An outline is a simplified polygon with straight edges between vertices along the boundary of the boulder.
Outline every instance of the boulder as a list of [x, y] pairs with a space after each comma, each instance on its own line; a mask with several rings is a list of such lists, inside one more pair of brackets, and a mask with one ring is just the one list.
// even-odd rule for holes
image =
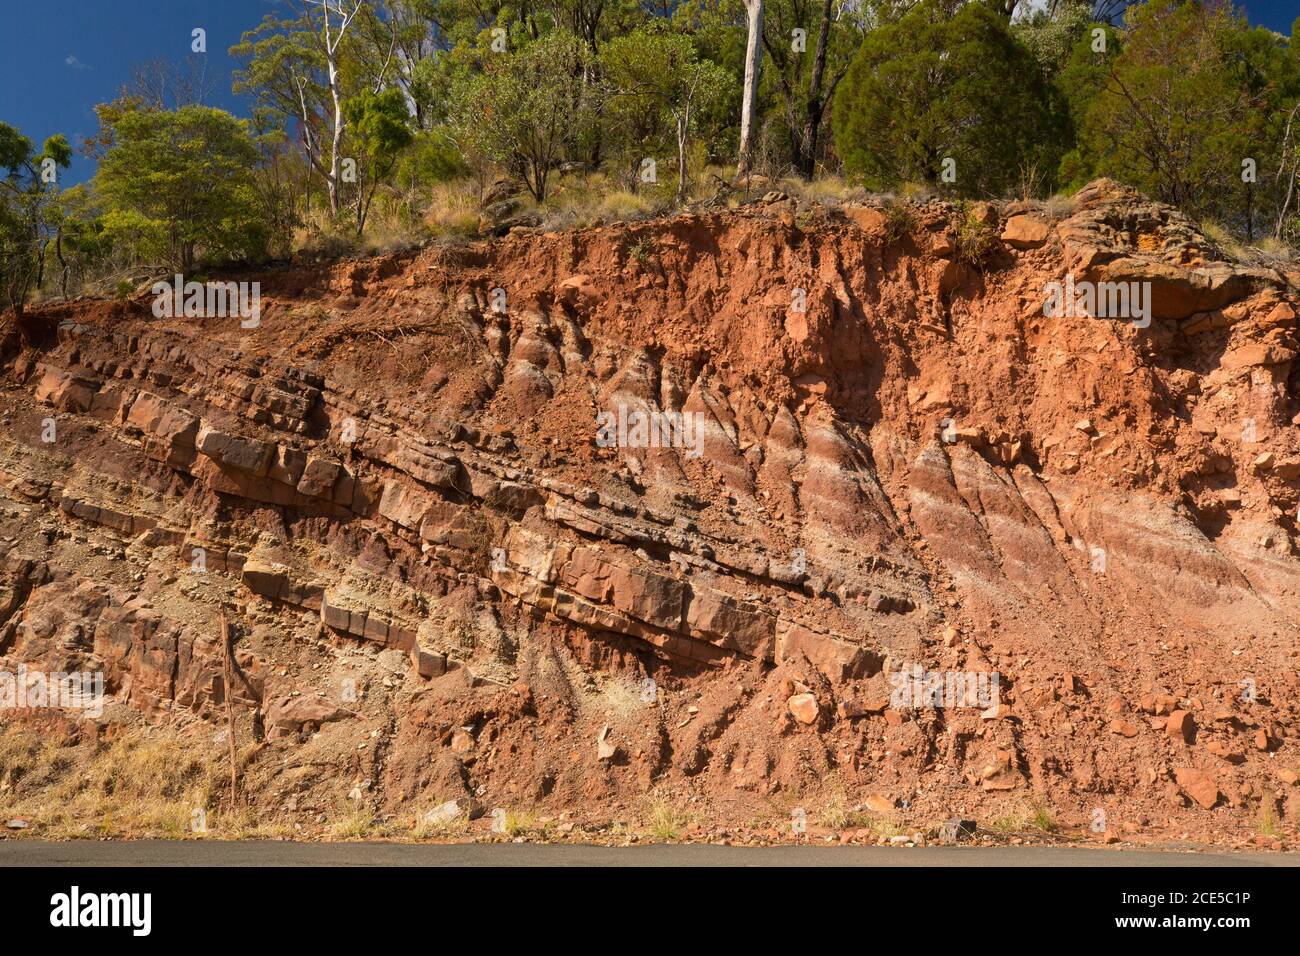
[[265, 707], [265, 723], [274, 736], [299, 733], [307, 723], [318, 725], [347, 718], [350, 714], [322, 695], [313, 694], [297, 696], [286, 695], [270, 698]]
[[976, 821], [967, 819], [954, 818], [946, 820], [940, 827], [938, 834], [938, 843], [945, 845], [952, 845], [962, 842], [973, 840], [977, 829]]
[[1217, 804], [1220, 795], [1217, 784], [1210, 774], [1200, 769], [1189, 767], [1179, 767], [1174, 770], [1175, 780], [1180, 789], [1197, 804], [1204, 809], [1211, 809]]
[[843, 210], [845, 216], [859, 228], [870, 235], [883, 235], [887, 228], [888, 217], [882, 210], [869, 206], [846, 206]]
[[807, 725], [815, 724], [820, 714], [819, 704], [812, 693], [795, 694], [787, 699], [787, 706], [790, 713], [798, 722]]
[[1022, 250], [1036, 248], [1044, 244], [1051, 233], [1051, 226], [1037, 217], [1025, 214], [1010, 216], [1005, 225], [1001, 236], [1001, 240], [1014, 248]]
[[301, 476], [296, 486], [299, 493], [311, 497], [329, 497], [343, 467], [339, 461], [308, 454]]
[[1165, 727], [1167, 735], [1172, 739], [1179, 740], [1188, 743], [1193, 742], [1196, 731], [1195, 720], [1189, 712], [1181, 710], [1176, 710], [1169, 715]]

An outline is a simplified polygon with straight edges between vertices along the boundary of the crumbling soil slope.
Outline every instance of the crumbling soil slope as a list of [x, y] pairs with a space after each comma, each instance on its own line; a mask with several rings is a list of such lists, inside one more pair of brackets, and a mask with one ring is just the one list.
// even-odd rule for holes
[[[150, 296], [39, 307], [4, 339], [0, 476], [0, 661], [6, 669], [103, 670], [113, 702], [99, 718], [21, 714], [81, 759], [121, 734], [166, 727], [221, 766], [227, 695], [234, 702], [243, 791], [259, 813], [311, 825], [349, 806], [401, 821], [456, 799], [465, 810], [522, 809], [586, 826], [634, 818], [647, 796], [689, 809], [697, 830], [787, 825], [792, 807], [835, 825], [841, 804], [916, 829], [959, 815], [985, 824], [1027, 807], [1086, 837], [1274, 844], [1300, 824], [1300, 656], [1298, 271], [1226, 261], [1180, 214], [1102, 180], [1057, 212], [1027, 205], [812, 208], [778, 195], [738, 208], [560, 234], [521, 229], [492, 242], [229, 277], [262, 283], [261, 326], [245, 330], [236, 318], [154, 319]], [[1043, 315], [1044, 286], [1070, 273], [1079, 281], [1150, 282], [1152, 321]], [[596, 416], [620, 410], [686, 412], [704, 423], [698, 447], [600, 447]], [[1000, 700], [911, 707], [894, 693], [911, 670], [998, 675]], [[0, 770], [0, 805], [31, 798], [44, 778]], [[233, 622], [236, 680], [226, 688], [218, 628], [223, 606]]]

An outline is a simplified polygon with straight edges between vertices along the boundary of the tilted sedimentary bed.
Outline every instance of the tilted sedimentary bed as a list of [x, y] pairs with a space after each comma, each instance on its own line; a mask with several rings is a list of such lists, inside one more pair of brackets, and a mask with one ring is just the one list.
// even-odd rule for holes
[[[112, 702], [100, 717], [21, 715], [85, 752], [122, 733], [174, 727], [208, 748], [235, 702], [245, 787], [261, 812], [312, 822], [351, 802], [399, 819], [457, 799], [467, 808], [524, 807], [582, 822], [627, 819], [647, 792], [693, 802], [706, 828], [782, 818], [840, 797], [916, 828], [956, 815], [989, 820], [1015, 804], [1049, 807], [1062, 826], [1090, 833], [1100, 807], [1109, 832], [1137, 838], [1253, 839], [1263, 815], [1293, 828], [1300, 819], [1299, 609], [1300, 373], [1295, 366], [1300, 270], [1226, 261], [1179, 214], [1102, 180], [1057, 214], [1024, 203], [960, 210], [936, 201], [904, 217], [876, 207], [812, 208], [778, 196], [740, 208], [559, 234], [520, 230], [493, 242], [229, 277], [262, 283], [261, 325], [246, 330], [233, 318], [154, 319], [149, 297], [43, 306], [5, 333], [0, 448], [0, 651], [5, 669], [103, 670]], [[1079, 283], [1149, 283], [1150, 321], [1044, 314], [1044, 288], [1070, 274]], [[901, 672], [997, 675], [998, 701], [900, 707]], [[227, 693], [218, 628], [223, 606], [235, 629], [236, 678]], [[978, 267], [959, 255], [973, 220], [997, 240]], [[629, 448], [650, 413], [663, 433]], [[0, 801], [39, 784], [8, 779]]]

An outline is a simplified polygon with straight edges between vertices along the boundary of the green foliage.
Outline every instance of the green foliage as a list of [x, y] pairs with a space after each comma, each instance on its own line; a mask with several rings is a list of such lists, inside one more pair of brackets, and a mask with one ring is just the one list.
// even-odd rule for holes
[[90, 272], [108, 258], [113, 250], [111, 240], [105, 233], [97, 200], [84, 183], [58, 193], [51, 212], [51, 221], [54, 228], [53, 252], [58, 268], [57, 280], [60, 293], [66, 298], [72, 283], [84, 284]]
[[448, 135], [444, 131], [418, 132], [413, 138], [411, 148], [401, 154], [394, 176], [400, 188], [411, 189], [423, 184], [448, 182], [469, 171], [462, 155]]
[[286, 128], [287, 122], [283, 116], [265, 107], [254, 109], [249, 129], [259, 153], [258, 162], [252, 172], [253, 188], [258, 198], [259, 210], [267, 231], [267, 251], [270, 256], [287, 257], [292, 250], [294, 229], [302, 223], [305, 201], [309, 195], [312, 172], [308, 159], [292, 143]]
[[[409, 120], [405, 97], [399, 89], [392, 87], [378, 93], [367, 90], [346, 102], [344, 112], [353, 139], [364, 162], [358, 164], [358, 187], [356, 191], [357, 234], [363, 232], [375, 190], [392, 172], [402, 151], [411, 145], [414, 139]], [[363, 178], [369, 182], [368, 188], [363, 188], [361, 184]]]
[[894, 241], [914, 232], [919, 224], [919, 219], [912, 205], [905, 200], [888, 203], [885, 209], [885, 232], [888, 240]]
[[103, 222], [108, 236], [135, 249], [143, 259], [191, 272], [199, 254], [211, 260], [256, 258], [264, 252], [266, 232], [250, 173], [259, 156], [246, 123], [220, 110], [199, 106], [188, 106], [176, 111], [131, 110], [121, 114], [112, 132], [114, 143], [100, 163], [95, 184], [107, 207]]
[[62, 133], [48, 138], [38, 153], [31, 141], [10, 125], [0, 122], [0, 168], [5, 172], [0, 182], [0, 293], [5, 303], [21, 317], [28, 297], [42, 282], [47, 247], [57, 227], [58, 216], [54, 206], [57, 195], [57, 170], [70, 166], [71, 148]]
[[950, 15], [941, 0], [923, 0], [900, 20], [868, 33], [836, 96], [833, 115], [836, 145], [847, 170], [861, 176], [872, 188], [887, 188], [912, 179], [940, 188], [945, 159], [955, 160], [956, 182], [947, 185], [963, 195], [998, 195], [1015, 185], [1028, 165], [1054, 166], [1063, 132], [1058, 113], [1052, 110], [1053, 97], [1032, 55], [1013, 37], [1003, 19], [979, 4], [966, 4]]
[[243, 34], [239, 43], [230, 48], [229, 55], [242, 64], [233, 76], [233, 93], [253, 95], [255, 106], [275, 111], [296, 121], [304, 117], [323, 118], [328, 108], [326, 87], [322, 74], [325, 64], [309, 22], [303, 19], [289, 19], [267, 14], [257, 27]]
[[366, 91], [348, 101], [344, 108], [344, 113], [362, 152], [373, 164], [391, 166], [400, 151], [411, 144], [413, 137], [409, 124], [405, 100], [400, 90], [391, 88], [378, 93]]
[[608, 130], [607, 139], [628, 173], [628, 185], [635, 190], [638, 165], [644, 157], [662, 156], [670, 150], [676, 151], [679, 176], [678, 195], [685, 193], [690, 136], [702, 117], [718, 118], [714, 110], [728, 99], [735, 86], [734, 78], [709, 61], [700, 59], [689, 37], [648, 27], [609, 42], [600, 58], [606, 82], [604, 112]]
[[860, 2], [856, 14], [848, 5], [827, 4], [819, 0], [766, 0], [764, 12], [764, 46], [768, 62], [761, 80], [768, 99], [775, 103], [766, 124], [786, 140], [790, 163], [801, 176], [811, 179], [825, 151], [822, 127], [837, 88], [849, 68], [867, 29], [889, 15], [885, 3]]
[[653, 254], [653, 243], [648, 236], [642, 236], [629, 246], [627, 250], [628, 257], [643, 265], [649, 262]]
[[626, 36], [614, 39], [602, 50], [601, 63], [604, 79], [609, 93], [604, 109], [607, 153], [616, 163], [628, 188], [634, 191], [638, 185], [639, 164], [644, 157], [664, 156], [671, 148], [673, 123], [668, 108], [670, 94], [665, 88], [664, 63], [675, 56], [681, 56], [680, 45], [690, 46], [690, 40], [649, 31], [637, 31]]
[[975, 208], [970, 202], [962, 200], [958, 204], [958, 214], [954, 236], [955, 253], [958, 260], [973, 266], [980, 266], [993, 251], [999, 247], [998, 234], [994, 226], [979, 217]]
[[[384, 6], [386, 17], [375, 3], [360, 1], [350, 4], [303, 4], [301, 15], [293, 19], [267, 14], [258, 27], [241, 35], [241, 41], [228, 51], [241, 65], [234, 75], [234, 92], [252, 94], [256, 109], [277, 114], [294, 124], [303, 151], [326, 190], [334, 218], [343, 210], [345, 184], [342, 172], [343, 160], [350, 158], [345, 111], [350, 101], [390, 89], [399, 95], [410, 78], [394, 67], [401, 59], [398, 42], [408, 53], [419, 29], [403, 17], [410, 11], [395, 4]], [[356, 216], [362, 221], [372, 191], [358, 181], [354, 193]]]
[[432, 129], [435, 125], [447, 123], [450, 119], [453, 93], [458, 84], [463, 84], [476, 72], [478, 65], [478, 54], [471, 45], [463, 43], [440, 56], [421, 59], [412, 66], [408, 87], [416, 112], [416, 122], [420, 129]]
[[1042, 74], [1048, 78], [1056, 77], [1070, 60], [1073, 52], [1083, 40], [1092, 41], [1091, 30], [1094, 26], [1091, 0], [1063, 0], [1052, 10], [1038, 9], [1012, 26], [1012, 32], [1033, 56]]
[[1089, 108], [1105, 86], [1113, 64], [1121, 49], [1120, 33], [1110, 24], [1089, 24], [1072, 49], [1055, 79], [1055, 84], [1064, 106], [1071, 148], [1061, 159], [1057, 177], [1059, 184], [1069, 191], [1077, 190], [1090, 179], [1097, 160], [1088, 142], [1079, 143], [1079, 130], [1083, 127]]
[[590, 65], [590, 49], [572, 34], [558, 31], [545, 36], [514, 54], [500, 54], [489, 60], [483, 73], [458, 84], [454, 122], [459, 141], [474, 158], [502, 164], [521, 178], [538, 203], [546, 198], [547, 184], [553, 168], [577, 140], [583, 127], [591, 124], [596, 104], [594, 88], [582, 80]]
[[[1111, 175], [1194, 215], [1230, 221], [1250, 215], [1251, 204], [1268, 197], [1243, 179], [1243, 162], [1250, 157], [1258, 169], [1257, 182], [1272, 181], [1282, 153], [1285, 120], [1299, 93], [1295, 55], [1275, 33], [1251, 27], [1230, 8], [1170, 0], [1152, 0], [1128, 11], [1122, 51], [1114, 57], [1096, 95], [1088, 101], [1080, 123], [1080, 155], [1083, 163], [1078, 175]], [[1070, 100], [1075, 107], [1085, 98], [1075, 91]]]

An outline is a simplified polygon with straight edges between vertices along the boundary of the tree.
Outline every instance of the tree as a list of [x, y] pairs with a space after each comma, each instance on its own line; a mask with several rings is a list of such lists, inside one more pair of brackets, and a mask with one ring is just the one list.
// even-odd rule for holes
[[1111, 61], [1103, 86], [1088, 107], [1081, 132], [1081, 148], [1093, 161], [1093, 172], [1113, 176], [1194, 215], [1222, 215], [1224, 203], [1240, 185], [1243, 158], [1257, 158], [1259, 113], [1267, 107], [1266, 82], [1250, 81], [1251, 55], [1243, 46], [1249, 27], [1229, 9], [1176, 0], [1152, 0], [1127, 11], [1123, 50]]
[[998, 195], [1028, 178], [1033, 169], [1054, 169], [1062, 138], [1060, 118], [1051, 108], [1051, 96], [1031, 54], [1016, 40], [1001, 17], [980, 4], [963, 4], [952, 13], [942, 0], [923, 0], [897, 21], [869, 32], [837, 93], [833, 113], [836, 147], [847, 169], [875, 188], [887, 188], [905, 180], [950, 187], [965, 195]]
[[[1245, 131], [1248, 147], [1247, 154], [1236, 158], [1232, 188], [1221, 192], [1220, 216], [1231, 226], [1235, 226], [1251, 242], [1256, 236], [1258, 223], [1267, 226], [1275, 238], [1282, 239], [1288, 230], [1291, 203], [1300, 166], [1300, 157], [1296, 157], [1297, 117], [1300, 112], [1300, 51], [1295, 44], [1300, 37], [1300, 19], [1294, 25], [1290, 41], [1265, 27], [1250, 27], [1243, 15], [1232, 19], [1222, 38], [1225, 59], [1231, 82], [1242, 91], [1250, 107], [1245, 113]], [[1247, 168], [1252, 161], [1255, 168], [1252, 176]], [[1240, 205], [1232, 201], [1240, 196]]]
[[[819, 155], [820, 133], [835, 92], [846, 72], [861, 39], [864, 25], [875, 12], [863, 10], [860, 2], [854, 6], [834, 0], [766, 0], [766, 25], [762, 38], [784, 109], [785, 125], [789, 134], [791, 155], [796, 171], [805, 178], [812, 179]], [[794, 30], [803, 30], [803, 36], [796, 37]]]
[[95, 199], [83, 183], [58, 193], [51, 214], [51, 223], [54, 233], [52, 245], [55, 258], [59, 266], [59, 292], [64, 299], [68, 299], [70, 283], [75, 279], [84, 283], [89, 269], [105, 258], [111, 250], [111, 245], [105, 235]]
[[[412, 144], [413, 136], [410, 128], [406, 99], [400, 89], [391, 88], [379, 93], [366, 92], [347, 102], [345, 109], [346, 120], [354, 131], [360, 152], [365, 160], [364, 169], [359, 169], [356, 202], [357, 234], [362, 235], [376, 188], [392, 173], [401, 151]], [[365, 178], [369, 179], [368, 187], [362, 185]]]
[[550, 173], [586, 122], [584, 115], [592, 110], [595, 90], [582, 82], [589, 51], [584, 43], [570, 33], [558, 31], [546, 35], [517, 53], [499, 55], [490, 59], [483, 74], [462, 81], [455, 96], [457, 107], [454, 122], [461, 142], [472, 152], [492, 162], [502, 163], [523, 180], [527, 189], [538, 202], [545, 201]]
[[190, 105], [203, 105], [211, 94], [214, 83], [207, 70], [208, 61], [206, 54], [190, 54], [185, 60], [178, 62], [166, 60], [153, 60], [133, 66], [130, 81], [121, 89], [122, 96], [133, 99], [152, 109], [176, 109]]
[[[715, 105], [709, 112], [701, 129], [710, 163], [724, 166], [735, 164], [739, 154], [740, 123], [736, 121], [743, 111], [743, 78], [747, 39], [747, 17], [743, 0], [662, 0], [668, 9], [662, 16], [674, 31], [690, 38], [699, 58], [716, 64], [731, 76], [726, 100]], [[756, 139], [751, 145], [751, 169], [761, 160], [762, 138], [763, 92], [760, 86], [754, 132]]]
[[617, 123], [625, 122], [639, 133], [649, 129], [648, 136], [637, 136], [645, 146], [653, 144], [654, 127], [638, 125], [666, 115], [673, 130], [678, 162], [678, 201], [685, 196], [688, 178], [687, 147], [694, 122], [701, 111], [725, 98], [732, 77], [717, 65], [699, 58], [689, 38], [655, 29], [643, 29], [613, 40], [606, 47], [604, 60], [610, 91], [611, 112]]
[[1283, 77], [1277, 84], [1273, 96], [1273, 105], [1268, 114], [1268, 123], [1275, 137], [1275, 165], [1268, 182], [1272, 192], [1273, 208], [1273, 237], [1278, 240], [1291, 239], [1291, 231], [1297, 222], [1294, 211], [1297, 194], [1300, 189], [1300, 17], [1293, 24], [1285, 56], [1277, 66]]
[[613, 40], [602, 50], [601, 63], [607, 92], [603, 117], [606, 128], [605, 138], [610, 159], [619, 163], [620, 179], [635, 193], [640, 181], [640, 165], [645, 158], [663, 154], [670, 148], [672, 118], [667, 111], [660, 87], [654, 80], [665, 79], [657, 71], [662, 68], [662, 60], [655, 55], [657, 37], [651, 37], [648, 46], [645, 42], [649, 33], [639, 30]]
[[1093, 177], [1098, 158], [1092, 154], [1092, 145], [1082, 132], [1089, 110], [1106, 83], [1113, 62], [1121, 50], [1121, 38], [1118, 30], [1108, 24], [1091, 23], [1077, 41], [1053, 81], [1062, 102], [1069, 131], [1066, 138], [1072, 147], [1063, 155], [1058, 171], [1058, 184], [1069, 190], [1078, 189]]
[[113, 131], [114, 144], [101, 162], [94, 182], [106, 205], [105, 228], [111, 238], [132, 244], [143, 258], [167, 264], [188, 273], [201, 253], [214, 258], [253, 258], [263, 253], [266, 233], [251, 175], [259, 155], [246, 123], [221, 110], [192, 105], [176, 111], [133, 110], [121, 114]]
[[418, 128], [429, 131], [452, 120], [453, 98], [464, 94], [471, 79], [484, 71], [488, 62], [500, 54], [491, 51], [491, 33], [479, 32], [432, 56], [421, 59], [410, 70], [408, 90], [415, 112]]
[[294, 229], [303, 224], [303, 214], [309, 210], [312, 180], [315, 173], [303, 151], [294, 145], [285, 128], [286, 118], [265, 107], [256, 107], [248, 127], [259, 152], [259, 160], [252, 172], [253, 189], [258, 198], [261, 217], [267, 228], [267, 254], [276, 257], [288, 257], [292, 252]]
[[1048, 0], [1047, 7], [1047, 12], [1054, 16], [1060, 12], [1065, 7], [1078, 5], [1084, 7], [1089, 13], [1090, 19], [1094, 22], [1102, 24], [1114, 24], [1134, 0]]
[[737, 167], [737, 177], [748, 176], [752, 162], [754, 145], [754, 132], [758, 108], [758, 96], [763, 50], [762, 40], [764, 0], [744, 0], [747, 24], [739, 151]]
[[46, 251], [55, 228], [52, 207], [57, 195], [57, 169], [70, 166], [72, 150], [63, 134], [50, 137], [38, 153], [31, 141], [10, 125], [0, 122], [0, 168], [6, 173], [0, 181], [0, 283], [6, 304], [12, 308], [25, 335], [24, 309], [28, 296], [43, 283]]
[[[342, 149], [346, 121], [343, 104], [348, 95], [342, 64], [351, 51], [344, 43], [361, 13], [372, 14], [361, 0], [355, 0], [349, 8], [345, 0], [303, 0], [303, 13], [297, 20], [279, 19], [269, 13], [255, 30], [242, 34], [241, 42], [230, 49], [230, 55], [244, 64], [234, 75], [233, 92], [251, 92], [259, 106], [271, 108], [297, 123], [302, 145], [314, 169], [324, 181], [332, 214], [337, 216], [340, 210]], [[363, 63], [351, 85], [357, 90], [369, 88], [378, 93], [397, 45], [394, 36], [385, 55], [376, 57], [357, 52], [353, 58]]]
[[[340, 88], [339, 49], [347, 30], [361, 7], [361, 0], [357, 0], [349, 14], [343, 0], [335, 0], [335, 6], [331, 7], [330, 0], [315, 0], [321, 12], [321, 22], [317, 33], [319, 49], [326, 66], [327, 87], [333, 108], [331, 134], [330, 167], [326, 177], [331, 209], [336, 216], [339, 209], [340, 147], [344, 127], [343, 98]], [[331, 13], [335, 15], [337, 23], [331, 21]], [[305, 3], [305, 9], [310, 10], [312, 6]], [[305, 76], [299, 82], [306, 84]], [[309, 12], [307, 18], [312, 19]]]
[[1082, 39], [1092, 40], [1089, 29], [1097, 25], [1092, 16], [1090, 0], [1066, 0], [1050, 8], [1036, 8], [1027, 16], [1012, 24], [1012, 31], [1033, 55], [1043, 75], [1049, 79], [1055, 78], [1066, 66]]

